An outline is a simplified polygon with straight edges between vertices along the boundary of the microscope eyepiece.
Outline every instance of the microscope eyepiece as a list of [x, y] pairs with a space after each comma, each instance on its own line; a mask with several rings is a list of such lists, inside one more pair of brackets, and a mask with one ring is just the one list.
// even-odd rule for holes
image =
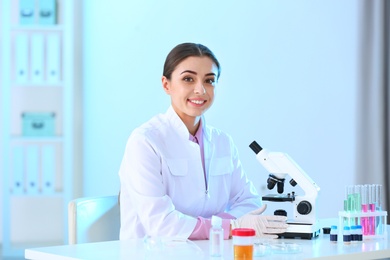
[[255, 141], [254, 141], [248, 146], [256, 153], [254, 154], [258, 154], [263, 148]]

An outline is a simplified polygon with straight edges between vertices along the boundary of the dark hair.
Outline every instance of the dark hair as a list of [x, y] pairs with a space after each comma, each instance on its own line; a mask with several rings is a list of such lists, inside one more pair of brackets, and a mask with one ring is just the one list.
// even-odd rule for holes
[[165, 61], [163, 70], [163, 74], [167, 79], [171, 79], [172, 72], [173, 72], [178, 64], [185, 59], [192, 56], [201, 57], [205, 56], [210, 58], [214, 62], [218, 69], [218, 75], [216, 75], [217, 79], [219, 78], [221, 71], [219, 62], [211, 50], [207, 47], [201, 44], [191, 43], [182, 43], [173, 48], [167, 56]]

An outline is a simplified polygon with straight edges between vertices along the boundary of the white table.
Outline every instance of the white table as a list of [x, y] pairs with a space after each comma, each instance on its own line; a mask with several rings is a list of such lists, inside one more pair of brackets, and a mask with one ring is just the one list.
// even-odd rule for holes
[[[224, 240], [224, 246], [225, 248], [223, 257], [219, 258], [209, 258], [209, 240], [193, 241], [183, 241], [163, 242], [164, 246], [159, 246], [152, 243], [153, 249], [147, 249], [147, 245], [142, 238], [137, 240], [116, 241], [57, 246], [28, 249], [25, 250], [25, 258], [32, 260], [59, 260], [82, 259], [91, 259], [95, 260], [104, 259], [116, 260], [143, 259], [184, 259], [188, 260], [195, 259], [222, 259], [226, 260], [233, 259], [233, 251], [232, 240]], [[297, 245], [298, 249], [297, 252], [289, 254], [282, 254], [273, 249], [269, 250], [267, 255], [259, 257], [255, 257], [255, 259], [338, 259], [342, 260], [349, 259], [357, 260], [360, 259], [371, 259], [390, 258], [390, 242], [389, 235], [390, 225], [388, 228], [386, 239], [380, 238], [372, 240], [366, 240], [362, 242], [348, 245], [344, 245], [341, 241], [332, 244], [329, 240], [329, 235], [321, 234], [316, 238], [310, 240], [296, 239], [279, 239], [268, 241], [261, 241], [273, 245], [282, 245], [290, 244]], [[337, 224], [337, 218], [333, 222], [328, 224]]]

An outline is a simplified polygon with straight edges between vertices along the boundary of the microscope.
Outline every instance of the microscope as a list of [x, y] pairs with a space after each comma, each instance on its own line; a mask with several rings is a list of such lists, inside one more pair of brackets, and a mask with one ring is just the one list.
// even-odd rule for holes
[[[283, 210], [279, 210], [275, 211], [275, 215], [284, 215], [288, 217], [287, 223], [289, 226], [286, 232], [282, 234], [279, 234], [279, 237], [290, 238], [312, 239], [318, 236], [320, 232], [320, 228], [316, 219], [316, 201], [318, 193], [320, 189], [317, 185], [300, 167], [288, 154], [279, 152], [271, 152], [266, 149], [264, 149], [254, 140], [249, 146], [255, 153], [258, 160], [269, 173], [269, 177], [267, 181], [267, 189], [272, 190], [276, 185], [278, 194], [270, 194], [262, 197], [263, 201], [280, 202], [291, 202], [293, 205], [293, 216], [287, 216], [287, 213]], [[289, 182], [294, 188], [297, 184], [301, 187], [305, 194], [301, 196], [296, 195], [294, 192], [283, 195], [284, 189], [285, 176], [288, 175], [292, 178]]]

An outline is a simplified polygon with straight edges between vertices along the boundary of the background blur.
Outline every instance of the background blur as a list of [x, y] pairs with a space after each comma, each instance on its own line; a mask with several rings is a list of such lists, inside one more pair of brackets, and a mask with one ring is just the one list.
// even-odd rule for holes
[[[266, 1], [250, 0], [240, 1], [226, 0], [172, 1], [131, 1], [119, 0], [112, 2], [97, 0], [83, 0], [80, 27], [82, 32], [78, 42], [82, 47], [80, 68], [82, 95], [82, 107], [79, 112], [82, 117], [82, 173], [78, 180], [81, 196], [109, 195], [119, 193], [118, 171], [127, 139], [132, 130], [157, 113], [164, 113], [170, 104], [169, 96], [164, 93], [161, 84], [162, 67], [167, 54], [176, 45], [183, 42], [193, 42], [205, 44], [213, 51], [221, 63], [222, 70], [214, 106], [205, 114], [208, 123], [232, 135], [239, 150], [243, 166], [259, 191], [264, 195], [270, 193], [265, 187], [268, 174], [257, 161], [253, 152], [248, 146], [254, 140], [270, 150], [288, 153], [321, 188], [318, 203], [318, 217], [323, 218], [337, 217], [343, 206], [344, 186], [357, 183], [358, 152], [358, 135], [361, 101], [360, 91], [362, 19], [361, 1], [351, 0], [326, 0]], [[267, 213], [272, 214], [272, 208], [281, 206], [271, 204]]]
[[103, 1], [84, 1], [83, 34], [83, 160], [84, 164], [83, 195], [113, 194], [118, 192], [119, 183], [117, 174], [127, 138], [132, 130], [155, 114], [165, 112], [171, 102], [161, 87], [162, 67], [167, 54], [176, 44], [184, 42], [199, 42], [211, 48], [219, 59], [222, 67], [222, 72], [214, 105], [205, 115], [209, 123], [231, 134], [239, 149], [243, 165], [256, 187], [261, 193], [269, 175], [258, 162], [248, 145], [255, 139], [264, 148], [288, 153], [321, 187], [318, 212], [320, 217], [335, 217], [343, 205], [344, 185], [354, 183], [357, 116], [359, 15], [357, 1], [246, 1], [239, 4], [235, 1], [200, 1], [195, 4], [181, 3], [174, 1], [143, 1], [108, 5]]

